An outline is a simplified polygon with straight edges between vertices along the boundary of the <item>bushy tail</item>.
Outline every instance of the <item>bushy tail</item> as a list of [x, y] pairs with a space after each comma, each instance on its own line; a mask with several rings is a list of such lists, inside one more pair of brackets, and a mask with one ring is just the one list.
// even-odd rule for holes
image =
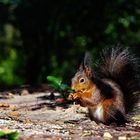
[[124, 49], [119, 47], [117, 48], [118, 47], [104, 50], [102, 54], [101, 55], [101, 60], [99, 64], [98, 73], [101, 78], [106, 78], [111, 79], [117, 83], [121, 88], [123, 92], [124, 96], [124, 100], [125, 104], [126, 113], [132, 110], [135, 104], [138, 102], [140, 93], [140, 60], [135, 55], [130, 52], [128, 48]]

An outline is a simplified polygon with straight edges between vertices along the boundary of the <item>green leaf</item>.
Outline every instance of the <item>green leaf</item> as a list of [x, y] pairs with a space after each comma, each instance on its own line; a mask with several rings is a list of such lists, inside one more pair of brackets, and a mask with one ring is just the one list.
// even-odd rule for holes
[[59, 85], [61, 84], [61, 80], [60, 79], [53, 76], [47, 76], [47, 80], [53, 83], [55, 83]]
[[60, 79], [57, 78], [53, 76], [47, 76], [47, 79], [50, 83], [52, 87], [56, 90], [60, 92], [62, 92], [63, 96], [66, 97], [71, 93], [74, 93], [74, 89], [73, 91], [67, 84], [62, 84]]
[[3, 138], [9, 140], [18, 140], [19, 136], [19, 133], [17, 132], [12, 132], [7, 134], [2, 131], [0, 131], [0, 138]]
[[69, 89], [69, 86], [65, 84], [61, 84], [60, 87], [62, 91], [65, 91]]
[[1, 139], [4, 135], [5, 137], [5, 133], [2, 131], [0, 131], [0, 137]]
[[61, 80], [60, 79], [53, 76], [47, 76], [47, 80], [50, 82], [51, 86], [55, 88], [56, 90], [60, 90]]
[[56, 90], [60, 90], [60, 85], [59, 85], [55, 83], [50, 83], [52, 87]]
[[13, 132], [6, 135], [7, 140], [17, 140], [19, 137], [19, 133], [17, 132]]

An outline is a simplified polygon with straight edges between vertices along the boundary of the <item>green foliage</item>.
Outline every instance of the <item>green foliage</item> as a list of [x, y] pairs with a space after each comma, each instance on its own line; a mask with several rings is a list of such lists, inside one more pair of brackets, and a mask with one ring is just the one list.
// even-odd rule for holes
[[19, 74], [21, 73], [16, 71], [18, 70], [16, 69], [20, 69], [21, 72], [21, 69], [23, 64], [22, 59], [23, 61], [23, 56], [19, 56], [19, 50], [18, 50], [12, 46], [20, 46], [21, 44], [20, 40], [18, 39], [19, 35], [19, 32], [16, 30], [14, 28], [11, 24], [5, 24], [2, 33], [3, 31], [3, 35], [0, 36], [0, 69], [0, 84], [13, 85], [19, 85], [23, 83], [23, 77]]
[[[22, 76], [22, 71], [24, 62], [23, 61], [23, 57], [25, 57], [19, 54], [21, 53], [20, 51], [22, 43], [21, 38], [20, 40], [20, 35], [19, 30], [16, 29], [13, 25], [9, 23], [5, 23], [2, 28], [0, 34], [0, 85], [19, 85], [23, 84], [24, 80], [24, 78]], [[18, 49], [16, 48], [17, 46], [18, 48]]]
[[6, 135], [5, 134], [3, 131], [0, 131], [0, 138]]
[[57, 2], [42, 0], [43, 1], [36, 0], [32, 1], [24, 0], [0, 0], [0, 71], [0, 84], [11, 85], [19, 85], [25, 83], [39, 83], [46, 82], [46, 75], [57, 75], [60, 77], [64, 77], [67, 82], [75, 72], [81, 57], [87, 50], [92, 53], [94, 62], [99, 57], [99, 53], [102, 48], [109, 47], [119, 42], [125, 46], [129, 46], [137, 50], [136, 53], [140, 54], [139, 48], [140, 44], [140, 4], [139, 0], [131, 1], [120, 0], [112, 1], [99, 1], [87, 0], [73, 1], [75, 0], [55, 1]]
[[14, 83], [18, 84], [19, 85], [23, 82], [22, 78], [19, 76], [17, 74], [16, 70], [19, 65], [20, 65], [19, 63], [17, 51], [13, 48], [8, 48], [10, 49], [6, 50], [3, 57], [1, 55], [0, 60], [0, 81], [1, 85], [3, 82], [3, 84], [12, 85]]
[[2, 131], [0, 131], [0, 139], [3, 138], [1, 139], [12, 140], [18, 140], [19, 138], [19, 133], [18, 132], [14, 132], [8, 133], [8, 134]]
[[56, 90], [60, 92], [65, 93], [66, 94], [63, 94], [65, 97], [69, 95], [69, 93], [73, 93], [74, 92], [67, 84], [63, 84], [61, 80], [60, 79], [53, 76], [47, 76], [47, 79], [51, 86]]
[[62, 91], [61, 90], [61, 80], [60, 79], [53, 76], [47, 76], [47, 79], [50, 83], [52, 87], [56, 90]]

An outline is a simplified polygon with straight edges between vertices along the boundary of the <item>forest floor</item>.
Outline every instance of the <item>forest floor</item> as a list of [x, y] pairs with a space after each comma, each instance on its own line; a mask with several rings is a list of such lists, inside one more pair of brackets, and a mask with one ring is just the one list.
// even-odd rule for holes
[[115, 124], [108, 126], [102, 124], [98, 124], [90, 120], [88, 116], [87, 109], [80, 106], [80, 105], [68, 102], [69, 101], [62, 101], [61, 94], [56, 92], [52, 93], [52, 89], [47, 86], [42, 86], [35, 88], [25, 87], [17, 89], [11, 89], [0, 92], [0, 129], [3, 130], [18, 131], [20, 135], [20, 139], [23, 140], [64, 140], [72, 139], [75, 140], [105, 140], [103, 139], [110, 140], [140, 140], [140, 102], [135, 109], [137, 111], [128, 116], [129, 122], [124, 126], [116, 126]]

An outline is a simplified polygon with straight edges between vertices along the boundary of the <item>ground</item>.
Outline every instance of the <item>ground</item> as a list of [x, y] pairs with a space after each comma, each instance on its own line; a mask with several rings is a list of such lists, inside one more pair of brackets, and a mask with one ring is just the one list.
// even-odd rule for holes
[[69, 139], [80, 140], [78, 139], [85, 140], [101, 140], [105, 139], [110, 140], [125, 140], [127, 139], [140, 140], [140, 108], [139, 103], [132, 114], [128, 115], [128, 120], [130, 121], [123, 126], [116, 126], [115, 124], [108, 126], [102, 124], [98, 124], [90, 120], [88, 116], [87, 109], [82, 107], [78, 104], [73, 103], [65, 101], [60, 97], [62, 97], [61, 93], [54, 92], [51, 88], [45, 85], [46, 86], [41, 86], [34, 88], [28, 87], [28, 86], [20, 88], [5, 90], [0, 93], [0, 129], [7, 131], [18, 131], [20, 134], [20, 139], [23, 140], [54, 140]]

